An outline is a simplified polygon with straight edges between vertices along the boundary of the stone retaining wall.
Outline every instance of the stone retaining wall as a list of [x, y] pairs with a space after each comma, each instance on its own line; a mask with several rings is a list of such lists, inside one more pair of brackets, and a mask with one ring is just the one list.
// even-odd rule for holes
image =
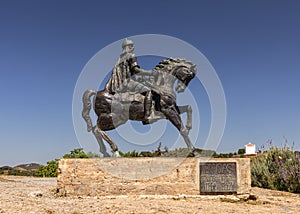
[[[200, 163], [207, 160], [196, 158], [98, 158], [96, 159], [63, 159], [59, 160], [59, 167], [57, 185], [57, 190], [59, 194], [71, 196], [85, 195], [90, 196], [116, 195], [143, 194], [161, 194], [174, 195], [179, 194], [200, 195], [200, 182], [199, 167]], [[209, 159], [208, 162], [236, 162], [237, 170], [237, 194], [246, 194], [250, 192], [251, 181], [250, 168], [250, 160], [247, 158], [237, 158], [223, 159]]]

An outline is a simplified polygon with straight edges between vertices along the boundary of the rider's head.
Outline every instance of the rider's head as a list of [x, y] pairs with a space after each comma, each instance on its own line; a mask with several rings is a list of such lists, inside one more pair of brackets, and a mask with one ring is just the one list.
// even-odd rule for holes
[[134, 49], [134, 45], [133, 41], [126, 38], [123, 42], [122, 44], [123, 52], [129, 53], [133, 53]]

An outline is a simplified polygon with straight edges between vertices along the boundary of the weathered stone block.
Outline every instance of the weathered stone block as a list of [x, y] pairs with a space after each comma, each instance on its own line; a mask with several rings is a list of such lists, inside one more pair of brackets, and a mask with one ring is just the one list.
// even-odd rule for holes
[[200, 194], [200, 162], [232, 162], [236, 163], [237, 194], [246, 194], [250, 192], [251, 179], [250, 170], [250, 160], [246, 158], [214, 159], [207, 160], [199, 158], [104, 158], [100, 159], [61, 159], [59, 162], [59, 168], [57, 185], [57, 189], [60, 194], [67, 195], [87, 195], [91, 196], [102, 195], [154, 194], [168, 194], [172, 195], [181, 194], [187, 194], [191, 195]]

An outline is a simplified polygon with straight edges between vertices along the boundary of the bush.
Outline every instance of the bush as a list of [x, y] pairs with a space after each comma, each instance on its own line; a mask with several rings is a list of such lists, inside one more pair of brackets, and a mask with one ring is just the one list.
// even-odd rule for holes
[[121, 157], [139, 157], [139, 153], [138, 152], [134, 150], [134, 151], [129, 152], [131, 151], [124, 153], [120, 151], [119, 153]]
[[77, 148], [75, 149], [71, 151], [70, 150], [70, 154], [66, 154], [62, 157], [65, 158], [88, 158], [88, 156], [83, 150], [83, 148]]
[[58, 167], [58, 162], [57, 160], [53, 160], [46, 163], [48, 164], [45, 166], [40, 166], [38, 170], [37, 168], [36, 175], [39, 177], [57, 177]]
[[153, 157], [153, 153], [148, 151], [143, 151], [141, 152], [140, 152], [139, 156], [142, 157]]
[[87, 155], [87, 158], [100, 158], [100, 155], [92, 152], [89, 152], [85, 155]]
[[280, 149], [277, 147], [271, 147], [268, 151], [251, 160], [251, 168], [252, 182], [252, 186], [254, 186], [279, 190], [292, 192], [295, 193], [300, 193], [300, 156], [287, 147]]

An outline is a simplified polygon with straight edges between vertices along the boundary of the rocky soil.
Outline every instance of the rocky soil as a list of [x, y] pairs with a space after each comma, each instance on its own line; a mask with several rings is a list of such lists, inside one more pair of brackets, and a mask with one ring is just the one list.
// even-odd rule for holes
[[151, 195], [113, 196], [91, 197], [84, 196], [74, 197], [60, 197], [55, 194], [56, 190], [56, 179], [52, 178], [12, 177], [14, 176], [0, 176], [0, 213], [5, 213], [9, 214], [20, 213], [24, 214], [29, 213], [42, 213], [51, 214], [55, 213], [59, 214], [64, 213], [76, 214], [83, 213], [173, 213], [261, 213], [300, 213], [300, 195], [283, 192], [257, 188], [253, 188], [251, 194], [258, 198], [255, 200], [241, 200], [234, 196], [212, 196], [170, 195]]

